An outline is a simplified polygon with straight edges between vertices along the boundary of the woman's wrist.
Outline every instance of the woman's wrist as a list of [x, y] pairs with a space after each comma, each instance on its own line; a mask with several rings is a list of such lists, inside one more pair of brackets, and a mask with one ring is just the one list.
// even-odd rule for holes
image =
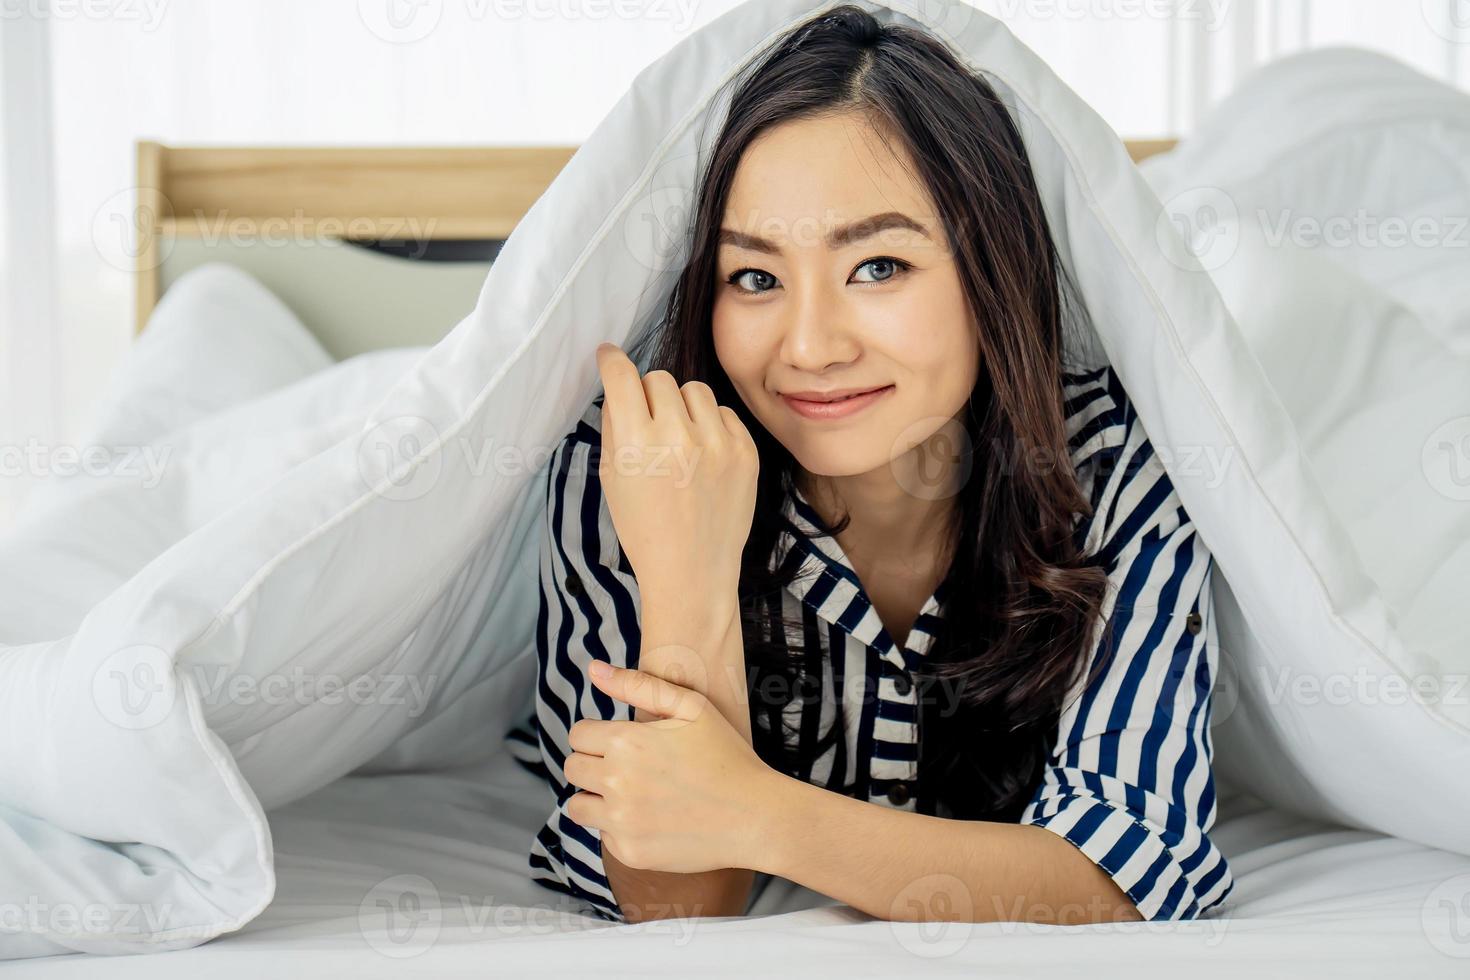
[[639, 668], [679, 686], [704, 694], [749, 743], [751, 738], [742, 636], [732, 589], [730, 603], [684, 604], [654, 595], [642, 604], [642, 633]]
[[706, 630], [721, 629], [728, 624], [738, 608], [738, 593], [735, 586], [721, 587], [697, 587], [689, 583], [651, 584], [645, 587], [640, 583], [640, 601], [645, 614], [652, 610], [659, 614], [659, 618], [670, 623], [698, 626]]
[[738, 611], [737, 595], [734, 589], [694, 596], [689, 589], [683, 591], [651, 589], [640, 590], [641, 628], [647, 647], [650, 639], [655, 646], [677, 644], [696, 649], [705, 649], [722, 642], [735, 621]]
[[767, 766], [761, 778], [751, 790], [751, 812], [741, 831], [743, 837], [741, 866], [757, 872], [779, 877], [790, 877], [792, 849], [800, 846], [796, 838], [805, 820], [810, 819], [803, 809], [809, 804], [811, 786]]

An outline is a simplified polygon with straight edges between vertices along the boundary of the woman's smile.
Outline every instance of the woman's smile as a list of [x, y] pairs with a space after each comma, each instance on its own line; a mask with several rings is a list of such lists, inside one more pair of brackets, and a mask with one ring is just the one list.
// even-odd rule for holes
[[[820, 399], [799, 397], [791, 394], [782, 394], [782, 399], [792, 411], [804, 418], [816, 421], [823, 421], [847, 418], [860, 412], [879, 401], [895, 387], [891, 385], [875, 388], [859, 394], [831, 399]], [[808, 395], [813, 393], [804, 392], [799, 394]]]

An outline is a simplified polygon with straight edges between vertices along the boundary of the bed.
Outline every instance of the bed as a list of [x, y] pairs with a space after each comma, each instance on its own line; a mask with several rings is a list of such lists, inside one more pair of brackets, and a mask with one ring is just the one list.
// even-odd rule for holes
[[616, 926], [570, 912], [524, 874], [525, 849], [552, 798], [545, 786], [507, 757], [455, 772], [348, 778], [271, 814], [278, 873], [277, 897], [262, 915], [235, 933], [192, 950], [83, 962], [73, 955], [12, 964], [7, 972], [18, 977], [172, 978], [200, 976], [254, 980], [263, 973], [360, 977], [746, 975], [930, 975], [1020, 977], [1239, 977], [1244, 968], [1269, 976], [1381, 979], [1390, 964], [1417, 978], [1463, 978], [1470, 945], [1452, 919], [1470, 881], [1470, 858], [1288, 814], [1226, 790], [1216, 833], [1238, 876], [1227, 914], [1192, 922], [1062, 926], [1025, 923], [919, 924], [878, 921], [779, 879], [764, 880], [746, 918], [680, 920]]
[[[777, 973], [1207, 976], [1464, 976], [1470, 961], [1470, 844], [1465, 827], [1467, 731], [1455, 705], [1318, 704], [1257, 690], [1262, 665], [1318, 674], [1367, 662], [1452, 678], [1468, 646], [1447, 615], [1466, 557], [1432, 542], [1470, 540], [1463, 506], [1423, 497], [1420, 441], [1376, 429], [1339, 404], [1315, 369], [1331, 341], [1381, 356], [1344, 358], [1364, 403], [1402, 428], [1470, 412], [1459, 355], [1470, 301], [1430, 316], [1456, 281], [1438, 250], [1390, 266], [1361, 255], [1281, 247], [1228, 224], [1233, 259], [1205, 271], [1198, 256], [1176, 256], [1169, 203], [1219, 191], [1241, 210], [1278, 208], [1314, 187], [1355, 205], [1409, 173], [1439, 209], [1470, 201], [1467, 100], [1375, 55], [1334, 52], [1267, 70], [1183, 139], [1119, 141], [1045, 67], [989, 19], [966, 13], [955, 34], [1009, 74], [1017, 102], [1036, 108], [1026, 133], [1087, 296], [1121, 320], [1100, 325], [1153, 433], [1241, 454], [1219, 484], [1181, 468], [1175, 480], [1230, 577], [1217, 596], [1236, 626], [1221, 633], [1234, 669], [1217, 695], [1218, 842], [1237, 877], [1230, 899], [1201, 920], [1090, 925], [887, 923], [779, 879], [761, 878], [747, 917], [613, 926], [530, 881], [525, 858], [552, 794], [499, 747], [497, 736], [522, 717], [531, 693], [527, 575], [536, 470], [463, 475], [447, 436], [533, 447], [560, 436], [595, 382], [566, 352], [632, 336], [656, 309], [661, 268], [628, 229], [647, 226], [632, 186], [686, 193], [697, 135], [681, 102], [653, 111], [630, 97], [580, 149], [139, 147], [138, 342], [99, 404], [93, 442], [170, 448], [180, 461], [156, 483], [58, 481], [0, 549], [0, 740], [33, 749], [0, 756], [0, 885], [111, 903], [150, 893], [158, 927], [90, 936], [26, 920], [28, 905], [0, 892], [0, 946], [13, 976], [334, 975]], [[249, 680], [294, 667], [366, 677], [430, 677], [447, 681], [417, 705], [279, 705], [213, 698], [196, 671]], [[156, 717], [111, 719], [99, 663], [176, 680]], [[758, 0], [714, 24], [731, 60], [812, 5], [798, 0]], [[642, 86], [696, 96], [717, 90], [721, 66], [694, 42], [639, 77]], [[1336, 478], [1364, 451], [1401, 485]], [[936, 23], [948, 7], [874, 0], [870, 7]], [[403, 470], [362, 449], [410, 446]], [[1412, 524], [1388, 525], [1375, 506], [1416, 514]], [[1380, 559], [1376, 579], [1362, 575], [1356, 552]], [[92, 957], [61, 948], [150, 953]], [[1420, 112], [1400, 119], [1404, 92]]]

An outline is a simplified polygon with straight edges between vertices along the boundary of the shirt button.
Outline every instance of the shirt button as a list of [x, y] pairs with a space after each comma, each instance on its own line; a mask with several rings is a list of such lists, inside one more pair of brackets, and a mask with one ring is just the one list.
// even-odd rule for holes
[[901, 696], [907, 696], [912, 689], [912, 682], [907, 674], [898, 674], [893, 679], [896, 692]]
[[1189, 632], [1194, 635], [1198, 635], [1202, 629], [1202, 617], [1196, 612], [1191, 611], [1187, 616], [1185, 622], [1186, 627]]
[[574, 571], [568, 574], [566, 582], [565, 589], [567, 593], [573, 596], [578, 596], [582, 595], [584, 591], [583, 584], [579, 576]]
[[899, 782], [894, 784], [889, 788], [887, 796], [890, 802], [896, 806], [902, 806], [908, 802], [910, 798], [910, 788], [908, 784], [903, 782]]

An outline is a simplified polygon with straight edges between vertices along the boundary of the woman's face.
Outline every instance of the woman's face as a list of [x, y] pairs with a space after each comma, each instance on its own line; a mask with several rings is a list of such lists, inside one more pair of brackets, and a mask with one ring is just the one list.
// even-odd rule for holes
[[[722, 224], [712, 328], [718, 359], [750, 411], [810, 474], [853, 477], [888, 466], [946, 426], [967, 403], [978, 372], [978, 343], [956, 267], [926, 190], [908, 170], [908, 157], [897, 140], [890, 151], [861, 113], [792, 121], [770, 130], [748, 148], [738, 167]], [[831, 414], [789, 394], [885, 389]]]

